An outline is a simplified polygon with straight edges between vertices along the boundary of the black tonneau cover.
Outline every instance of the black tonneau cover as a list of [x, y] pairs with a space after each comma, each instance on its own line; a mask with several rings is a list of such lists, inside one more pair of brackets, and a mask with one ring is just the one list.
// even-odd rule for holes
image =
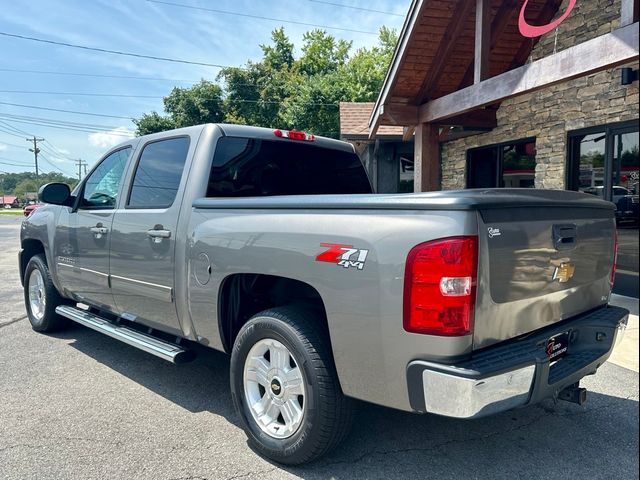
[[205, 209], [368, 209], [407, 210], [478, 210], [501, 209], [520, 207], [558, 207], [615, 210], [615, 204], [600, 199], [595, 196], [572, 191], [532, 189], [468, 189], [408, 194], [366, 194], [338, 196], [334, 195], [306, 195], [234, 198], [202, 198], [194, 201], [193, 207]]

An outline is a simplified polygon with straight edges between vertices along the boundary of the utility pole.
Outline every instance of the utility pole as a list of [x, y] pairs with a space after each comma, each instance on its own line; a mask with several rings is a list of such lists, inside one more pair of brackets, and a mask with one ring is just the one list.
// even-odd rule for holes
[[28, 150], [34, 153], [35, 165], [36, 180], [36, 184], [38, 184], [39, 173], [38, 164], [38, 154], [40, 150], [37, 145], [37, 142], [46, 140], [43, 138], [36, 138], [34, 135], [33, 138], [27, 138], [26, 141], [33, 142], [33, 147]]
[[76, 164], [78, 167], [78, 178], [80, 182], [82, 179], [82, 173], [84, 170], [84, 174], [86, 177], [86, 167], [87, 163], [83, 160], [82, 159], [78, 159], [76, 160]]

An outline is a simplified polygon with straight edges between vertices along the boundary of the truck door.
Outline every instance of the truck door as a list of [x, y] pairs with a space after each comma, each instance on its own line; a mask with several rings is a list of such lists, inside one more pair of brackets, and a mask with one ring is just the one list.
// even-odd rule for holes
[[115, 311], [114, 301], [109, 285], [109, 250], [112, 222], [118, 199], [127, 162], [132, 150], [132, 146], [126, 146], [106, 155], [88, 176], [78, 192], [77, 206], [73, 209], [66, 210], [60, 215], [56, 228], [55, 249], [56, 266], [61, 285], [82, 301], [108, 311]]
[[123, 318], [178, 335], [182, 334], [175, 305], [174, 284], [176, 231], [184, 186], [183, 173], [190, 145], [190, 136], [180, 136], [147, 142], [142, 148], [132, 174], [127, 197], [122, 208], [118, 209], [114, 214], [110, 259], [111, 284], [116, 304]]

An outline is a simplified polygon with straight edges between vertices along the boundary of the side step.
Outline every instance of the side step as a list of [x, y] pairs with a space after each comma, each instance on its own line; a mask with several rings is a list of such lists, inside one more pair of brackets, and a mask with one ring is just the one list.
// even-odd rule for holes
[[187, 363], [195, 358], [195, 353], [191, 350], [186, 350], [177, 345], [127, 327], [114, 324], [101, 317], [83, 310], [69, 306], [57, 306], [56, 313], [71, 320], [132, 346], [170, 362], [177, 364]]

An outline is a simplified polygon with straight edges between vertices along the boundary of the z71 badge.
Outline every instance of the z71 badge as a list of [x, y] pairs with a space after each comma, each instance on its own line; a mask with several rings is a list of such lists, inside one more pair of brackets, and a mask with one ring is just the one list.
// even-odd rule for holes
[[364, 267], [366, 259], [368, 254], [368, 250], [355, 248], [351, 245], [326, 243], [321, 243], [320, 246], [328, 249], [316, 256], [316, 261], [334, 263], [345, 268], [349, 268], [354, 267], [361, 271]]

